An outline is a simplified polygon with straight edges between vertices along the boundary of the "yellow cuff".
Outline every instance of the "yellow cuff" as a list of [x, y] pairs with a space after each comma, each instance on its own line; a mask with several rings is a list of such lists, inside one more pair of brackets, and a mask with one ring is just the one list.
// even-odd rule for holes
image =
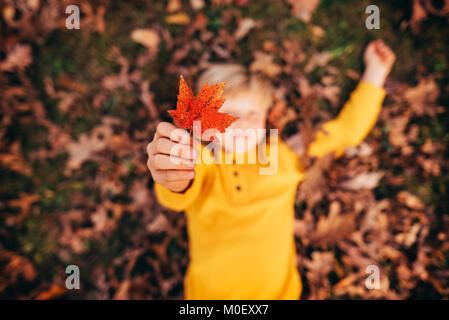
[[367, 81], [362, 80], [358, 85], [354, 93], [359, 93], [365, 95], [369, 97], [372, 97], [378, 100], [380, 104], [382, 103], [384, 98], [385, 98], [386, 92], [384, 88]]
[[163, 186], [155, 182], [155, 192], [158, 199], [161, 204], [166, 207], [173, 210], [178, 211], [183, 211], [193, 204], [195, 200], [199, 197], [205, 177], [205, 171], [206, 169], [204, 165], [197, 165], [195, 168], [196, 175], [192, 183], [188, 189], [183, 192], [174, 192]]

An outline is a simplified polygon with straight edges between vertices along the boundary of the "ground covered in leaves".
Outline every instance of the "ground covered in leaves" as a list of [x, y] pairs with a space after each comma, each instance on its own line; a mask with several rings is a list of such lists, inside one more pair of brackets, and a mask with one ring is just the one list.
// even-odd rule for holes
[[[308, 164], [309, 172], [298, 193], [295, 228], [298, 251], [298, 266], [304, 281], [303, 298], [319, 299], [378, 298], [449, 298], [449, 202], [448, 198], [449, 86], [449, 1], [439, 0], [377, 1], [381, 17], [381, 30], [366, 30], [365, 9], [373, 1], [287, 0], [227, 0], [113, 1], [1, 0], [0, 25], [0, 298], [87, 298], [100, 299], [121, 298], [142, 299], [183, 298], [182, 280], [188, 261], [186, 222], [182, 214], [163, 209], [157, 202], [152, 191], [153, 183], [146, 167], [145, 147], [160, 120], [171, 120], [166, 111], [175, 107], [179, 74], [193, 84], [200, 70], [210, 62], [239, 62], [270, 79], [276, 87], [276, 101], [270, 114], [270, 126], [281, 128], [283, 138], [300, 154], [318, 126], [338, 113], [362, 73], [362, 50], [370, 40], [381, 37], [395, 50], [398, 59], [387, 87], [388, 96], [376, 127], [364, 143], [334, 162], [330, 156]], [[65, 290], [65, 267], [70, 264], [79, 265], [81, 273], [81, 290]], [[66, 30], [65, 7], [77, 3], [81, 10], [81, 30]], [[380, 289], [366, 290], [366, 268], [369, 264], [379, 266], [381, 274]]]

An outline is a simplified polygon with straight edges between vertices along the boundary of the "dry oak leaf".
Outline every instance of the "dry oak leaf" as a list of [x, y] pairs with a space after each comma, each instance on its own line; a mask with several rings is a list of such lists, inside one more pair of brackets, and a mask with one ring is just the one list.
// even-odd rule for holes
[[11, 219], [7, 219], [7, 223], [19, 223], [27, 216], [30, 211], [32, 204], [40, 200], [40, 196], [35, 194], [27, 194], [22, 192], [19, 194], [20, 198], [16, 199], [9, 200], [8, 202], [8, 206], [20, 208], [20, 213], [12, 218], [11, 216]]
[[404, 204], [408, 207], [415, 210], [422, 210], [425, 208], [425, 204], [416, 196], [406, 191], [402, 191], [398, 193], [397, 197], [400, 202]]
[[234, 34], [234, 38], [238, 41], [244, 38], [250, 31], [252, 29], [261, 25], [260, 23], [250, 18], [243, 18], [238, 22], [238, 26], [237, 29]]
[[157, 50], [159, 45], [160, 39], [160, 38], [158, 34], [155, 30], [151, 29], [136, 29], [131, 32], [131, 38], [136, 42], [146, 47], [151, 50]]
[[183, 12], [179, 12], [179, 13], [172, 14], [167, 16], [165, 20], [168, 24], [182, 25], [186, 25], [190, 23], [190, 16]]
[[195, 10], [195, 11], [203, 9], [203, 8], [205, 5], [205, 4], [204, 0], [190, 0], [190, 4], [193, 10]]
[[430, 78], [421, 79], [416, 87], [410, 88], [405, 91], [404, 96], [406, 100], [409, 104], [413, 113], [419, 116], [428, 115], [433, 116], [440, 111], [436, 103], [439, 97], [440, 93], [439, 87], [433, 78], [429, 77]]
[[250, 67], [250, 71], [254, 73], [259, 71], [263, 73], [269, 77], [273, 78], [279, 75], [282, 71], [282, 67], [274, 62], [273, 63], [274, 57], [274, 56], [263, 52], [261, 51], [256, 51], [254, 55], [255, 57], [254, 61], [251, 63]]
[[75, 170], [79, 169], [84, 162], [89, 159], [95, 152], [99, 152], [105, 149], [108, 145], [110, 141], [113, 134], [112, 126], [111, 128], [110, 123], [105, 123], [94, 128], [91, 134], [89, 135], [85, 133], [81, 134], [78, 141], [70, 141], [64, 146], [69, 154], [69, 158], [67, 163], [67, 167], [68, 171], [75, 169]]
[[329, 272], [333, 269], [334, 257], [334, 252], [324, 252], [314, 251], [311, 255], [311, 260], [306, 258], [303, 262], [304, 266], [309, 270], [306, 273], [306, 277], [309, 283], [310, 290], [310, 294], [309, 299], [325, 299], [330, 289], [330, 284], [328, 278]]
[[171, 12], [175, 12], [181, 9], [182, 7], [181, 1], [179, 0], [169, 0], [167, 5], [166, 10], [171, 13]]
[[329, 209], [329, 213], [327, 217], [321, 216], [317, 224], [315, 229], [310, 235], [311, 242], [323, 248], [327, 248], [333, 244], [337, 243], [347, 236], [353, 232], [355, 225], [355, 220], [353, 215], [349, 213], [347, 214], [341, 214], [341, 206], [338, 201], [333, 201], [330, 205]]
[[307, 23], [311, 20], [313, 14], [317, 8], [320, 2], [320, 0], [287, 0], [287, 1], [292, 7], [292, 15]]
[[66, 289], [58, 285], [54, 284], [52, 284], [52, 286], [46, 291], [40, 293], [36, 298], [36, 300], [48, 300], [56, 298], [66, 293]]
[[25, 280], [30, 282], [35, 280], [37, 276], [37, 273], [32, 263], [26, 258], [11, 252], [6, 251], [0, 248], [0, 255], [3, 258], [10, 258], [10, 262], [6, 263], [2, 271], [5, 274], [9, 276], [7, 277], [16, 282], [18, 276], [22, 275]]
[[22, 44], [17, 44], [10, 50], [7, 55], [6, 60], [0, 62], [0, 71], [12, 71], [15, 69], [22, 71], [31, 64], [33, 60], [31, 46]]
[[373, 189], [377, 187], [381, 178], [383, 177], [384, 173], [382, 172], [362, 172], [356, 176], [351, 179], [341, 182], [340, 185], [343, 188], [348, 190], [357, 191], [364, 189]]
[[414, 0], [413, 3], [413, 13], [410, 22], [413, 32], [418, 32], [421, 21], [427, 17], [427, 13], [426, 11], [422, 5], [420, 0]]
[[[182, 76], [181, 76], [176, 110], [170, 110], [168, 111], [178, 126], [187, 130], [193, 131], [193, 121], [200, 121], [201, 125], [201, 137], [206, 130], [213, 129], [224, 132], [226, 128], [230, 126], [237, 118], [228, 114], [218, 112], [225, 100], [222, 96], [223, 95], [225, 82], [210, 86], [206, 82], [204, 85], [195, 97], [192, 91]], [[213, 141], [213, 136], [204, 139], [206, 140]]]

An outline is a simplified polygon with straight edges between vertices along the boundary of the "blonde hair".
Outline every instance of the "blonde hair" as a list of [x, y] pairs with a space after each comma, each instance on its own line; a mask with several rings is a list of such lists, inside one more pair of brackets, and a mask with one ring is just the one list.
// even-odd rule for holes
[[268, 110], [271, 106], [273, 102], [273, 95], [274, 89], [270, 82], [255, 74], [250, 74], [247, 68], [239, 64], [225, 63], [220, 64], [210, 64], [200, 76], [197, 82], [197, 92], [206, 82], [210, 85], [222, 82], [226, 82], [224, 90], [224, 98], [230, 98], [244, 91], [253, 91], [260, 97], [263, 102], [261, 106], [263, 109]]

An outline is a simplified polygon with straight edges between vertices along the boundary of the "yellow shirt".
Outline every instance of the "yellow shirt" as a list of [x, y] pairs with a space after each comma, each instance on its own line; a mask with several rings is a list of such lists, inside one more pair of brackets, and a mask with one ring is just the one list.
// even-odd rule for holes
[[[302, 287], [297, 269], [296, 254], [293, 229], [295, 196], [298, 184], [303, 178], [303, 170], [296, 155], [284, 143], [278, 142], [278, 169], [274, 175], [260, 175], [261, 163], [251, 164], [207, 164], [203, 161], [195, 167], [196, 176], [191, 186], [183, 193], [175, 193], [158, 184], [155, 185], [156, 194], [161, 204], [171, 209], [186, 212], [190, 253], [190, 261], [185, 280], [185, 299], [299, 299]], [[320, 131], [308, 151], [309, 156], [320, 157], [331, 151], [341, 154], [345, 148], [359, 144], [374, 126], [385, 95], [383, 88], [361, 81], [337, 118], [324, 124], [323, 128], [326, 132]], [[210, 156], [206, 149], [202, 149], [202, 160]]]

